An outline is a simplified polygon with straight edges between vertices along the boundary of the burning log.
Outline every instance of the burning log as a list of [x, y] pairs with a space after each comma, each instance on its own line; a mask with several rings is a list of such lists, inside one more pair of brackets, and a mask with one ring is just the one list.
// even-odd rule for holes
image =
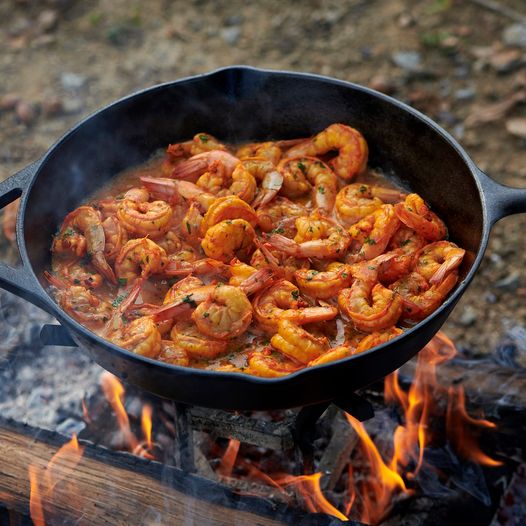
[[[29, 515], [30, 487], [28, 483], [28, 471], [31, 465], [32, 478], [50, 468], [55, 472], [60, 465], [63, 474], [53, 484], [53, 501], [49, 502], [43, 492], [32, 495], [31, 508], [34, 522], [39, 526], [45, 525], [44, 516], [56, 512], [62, 519], [71, 518], [85, 524], [148, 524], [153, 517], [161, 514], [165, 524], [183, 524], [190, 514], [196, 524], [224, 525], [237, 524], [272, 526], [311, 524], [330, 525], [341, 523], [333, 517], [317, 514], [317, 518], [284, 505], [277, 505], [259, 498], [239, 496], [225, 487], [205, 480], [195, 475], [185, 473], [178, 469], [125, 453], [112, 452], [99, 446], [87, 445], [80, 446], [73, 441], [67, 446], [70, 451], [59, 459], [55, 454], [65, 440], [61, 435], [0, 419], [0, 455], [4, 459], [0, 467], [0, 495], [2, 503], [16, 512]], [[35, 486], [46, 489], [42, 481], [33, 480]]]

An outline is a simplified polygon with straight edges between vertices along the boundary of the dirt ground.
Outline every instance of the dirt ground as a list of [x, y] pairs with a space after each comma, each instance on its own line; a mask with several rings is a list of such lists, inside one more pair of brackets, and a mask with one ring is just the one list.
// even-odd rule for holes
[[[232, 64], [241, 64], [318, 73], [372, 86], [411, 104], [433, 118], [457, 138], [480, 167], [502, 183], [526, 188], [526, 26], [517, 26], [519, 20], [526, 25], [526, 7], [523, 0], [498, 0], [498, 11], [489, 10], [473, 0], [374, 0], [281, 2], [277, 1], [222, 1], [188, 0], [184, 3], [165, 0], [134, 1], [52, 0], [45, 1], [0, 0], [0, 180], [5, 178], [44, 153], [70, 126], [102, 105], [140, 88]], [[507, 343], [510, 356], [526, 367], [526, 215], [507, 218], [495, 226], [484, 264], [444, 329], [461, 347], [473, 355], [490, 353]]]

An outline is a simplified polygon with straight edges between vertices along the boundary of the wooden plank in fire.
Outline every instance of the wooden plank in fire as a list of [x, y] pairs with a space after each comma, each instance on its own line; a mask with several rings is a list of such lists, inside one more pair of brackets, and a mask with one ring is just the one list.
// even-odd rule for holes
[[[187, 524], [190, 516], [192, 524], [275, 526], [303, 524], [309, 515], [282, 504], [277, 504], [265, 499], [238, 495], [225, 487], [193, 474], [188, 474], [179, 469], [125, 453], [111, 451], [103, 447], [83, 443], [84, 455], [74, 469], [69, 469], [67, 480], [55, 485], [53, 493], [53, 510], [63, 518], [70, 518], [83, 525], [100, 524], [110, 525], [159, 523], [160, 517], [163, 524]], [[28, 479], [29, 464], [44, 468], [57, 451], [67, 440], [62, 435], [46, 430], [42, 430], [0, 418], [0, 502], [8, 508], [29, 516], [30, 485]], [[327, 519], [319, 524], [335, 524], [334, 517], [323, 516]], [[76, 488], [73, 496], [71, 488]]]

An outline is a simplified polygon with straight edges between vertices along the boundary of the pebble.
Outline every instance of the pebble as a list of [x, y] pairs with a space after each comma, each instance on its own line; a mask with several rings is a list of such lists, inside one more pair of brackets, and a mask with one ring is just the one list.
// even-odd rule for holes
[[44, 115], [49, 117], [50, 116], [55, 116], [59, 114], [63, 111], [63, 106], [61, 98], [56, 96], [46, 98], [42, 102], [42, 110]]
[[475, 97], [476, 93], [475, 89], [471, 87], [465, 87], [467, 88], [462, 88], [455, 91], [454, 96], [456, 100], [464, 101], [471, 100]]
[[76, 74], [71, 72], [63, 72], [60, 77], [61, 83], [64, 89], [69, 90], [76, 90], [82, 88], [85, 84], [87, 80], [85, 76]]
[[464, 308], [464, 310], [459, 319], [459, 323], [464, 326], [470, 326], [474, 324], [478, 317], [477, 310], [473, 307], [469, 305]]
[[526, 48], [526, 25], [524, 24], [517, 23], [509, 26], [503, 31], [503, 40], [505, 44], [512, 46], [516, 46]]
[[20, 122], [27, 125], [31, 124], [35, 119], [37, 115], [36, 107], [32, 104], [22, 100], [21, 100], [16, 104], [15, 111], [16, 115]]
[[421, 71], [422, 67], [421, 60], [421, 54], [416, 51], [400, 51], [392, 54], [392, 59], [395, 65], [407, 71], [412, 72], [417, 72]]
[[520, 273], [517, 271], [512, 271], [506, 276], [495, 283], [494, 286], [500, 289], [511, 292], [515, 292], [520, 285]]
[[37, 20], [37, 24], [39, 28], [42, 32], [49, 32], [55, 28], [58, 20], [58, 15], [57, 11], [50, 9], [45, 9], [40, 12]]
[[13, 93], [8, 93], [0, 97], [0, 110], [10, 110], [14, 109], [19, 102], [20, 98], [17, 94]]
[[223, 40], [227, 43], [231, 45], [235, 45], [238, 41], [241, 35], [241, 28], [237, 26], [230, 26], [232, 27], [223, 28], [221, 31], [221, 36]]
[[77, 97], [65, 97], [62, 101], [62, 111], [66, 114], [75, 114], [81, 112], [84, 106], [82, 100]]
[[526, 117], [517, 117], [513, 118], [507, 120], [505, 124], [507, 131], [511, 134], [526, 140]]

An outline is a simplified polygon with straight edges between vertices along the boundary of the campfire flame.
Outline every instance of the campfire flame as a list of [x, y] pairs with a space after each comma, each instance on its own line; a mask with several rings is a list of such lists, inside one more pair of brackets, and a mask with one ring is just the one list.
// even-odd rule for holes
[[141, 422], [141, 426], [143, 431], [146, 444], [148, 450], [151, 450], [153, 448], [152, 437], [152, 414], [153, 410], [151, 405], [145, 404], [142, 410]]
[[219, 465], [216, 471], [220, 475], [224, 477], [231, 477], [232, 473], [238, 454], [240, 446], [240, 441], [235, 439], [230, 439], [229, 443], [226, 450], [222, 457]]
[[36, 526], [46, 526], [44, 510], [52, 507], [56, 487], [63, 481], [67, 484], [67, 488], [71, 494], [71, 498], [76, 498], [77, 496], [73, 488], [68, 483], [70, 476], [76, 468], [82, 457], [84, 451], [83, 447], [79, 445], [76, 435], [73, 435], [72, 439], [58, 450], [45, 467], [30, 464], [28, 468], [30, 485], [30, 516]]

